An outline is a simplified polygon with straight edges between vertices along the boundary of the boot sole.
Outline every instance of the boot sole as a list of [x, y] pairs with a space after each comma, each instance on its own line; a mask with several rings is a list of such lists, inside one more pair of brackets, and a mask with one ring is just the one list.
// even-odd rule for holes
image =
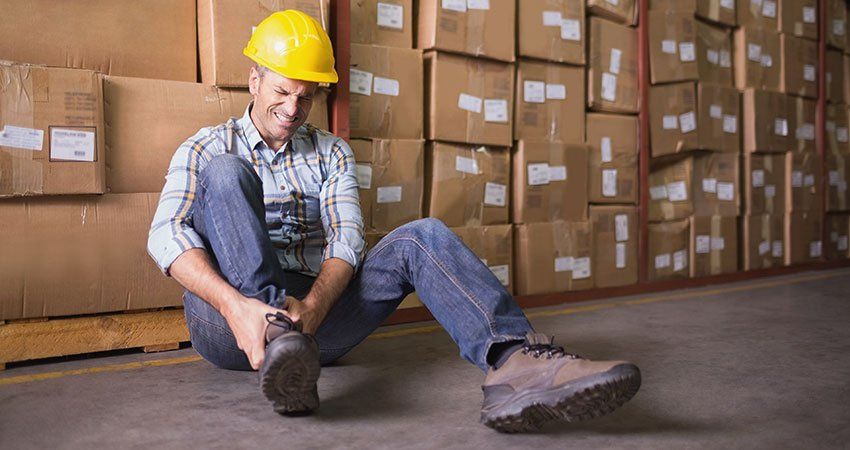
[[277, 339], [268, 346], [263, 367], [260, 372], [260, 387], [267, 399], [273, 403], [273, 407], [276, 412], [286, 415], [302, 415], [318, 408], [317, 382], [320, 374], [320, 366], [317, 350], [311, 345], [311, 341], [305, 339], [291, 340], [283, 340]]
[[602, 416], [611, 412], [623, 405], [638, 392], [641, 382], [640, 370], [632, 364], [621, 364], [604, 373], [588, 376], [549, 390], [533, 392], [519, 392], [490, 411], [482, 411], [481, 422], [498, 431], [507, 433], [530, 432], [537, 431], [547, 423], [557, 421], [572, 423]]

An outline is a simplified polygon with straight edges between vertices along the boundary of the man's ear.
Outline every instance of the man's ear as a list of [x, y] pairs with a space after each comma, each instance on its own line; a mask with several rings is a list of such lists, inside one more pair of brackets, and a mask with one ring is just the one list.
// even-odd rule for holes
[[259, 95], [258, 94], [261, 75], [257, 69], [255, 65], [250, 68], [248, 85], [250, 94], [253, 96]]

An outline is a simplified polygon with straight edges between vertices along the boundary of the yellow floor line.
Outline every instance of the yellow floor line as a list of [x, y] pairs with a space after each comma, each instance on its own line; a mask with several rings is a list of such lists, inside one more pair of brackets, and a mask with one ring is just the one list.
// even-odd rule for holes
[[[780, 280], [750, 283], [738, 286], [733, 286], [674, 294], [649, 296], [631, 300], [610, 302], [545, 311], [527, 312], [527, 317], [531, 318], [548, 317], [589, 312], [624, 306], [635, 306], [664, 301], [670, 301], [690, 299], [788, 285], [798, 283], [832, 278], [846, 275], [847, 271], [818, 274]], [[201, 361], [199, 354], [185, 357], [171, 358], [70, 370], [0, 378], [0, 386], [16, 384], [53, 379], [69, 376], [140, 369], [141, 368], [166, 366]], [[371, 334], [367, 339], [384, 339], [411, 335], [432, 333], [443, 329], [440, 325], [428, 325]]]

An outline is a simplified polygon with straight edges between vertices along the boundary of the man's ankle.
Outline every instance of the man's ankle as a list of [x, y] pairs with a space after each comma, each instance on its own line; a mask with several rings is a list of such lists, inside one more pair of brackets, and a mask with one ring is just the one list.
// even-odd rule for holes
[[488, 365], [496, 369], [500, 368], [508, 359], [513, 353], [522, 348], [524, 341], [520, 340], [510, 340], [512, 341], [501, 342], [492, 344], [488, 353], [487, 360]]

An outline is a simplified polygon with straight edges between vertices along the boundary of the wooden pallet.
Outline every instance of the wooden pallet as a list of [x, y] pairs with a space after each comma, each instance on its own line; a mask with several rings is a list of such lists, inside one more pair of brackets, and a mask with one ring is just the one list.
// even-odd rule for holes
[[189, 338], [182, 309], [165, 309], [148, 311], [131, 311], [119, 313], [66, 318], [43, 318], [0, 321], [0, 370], [5, 369], [5, 363], [122, 349], [141, 348], [146, 352], [163, 351], [177, 349], [181, 342], [187, 342]]

